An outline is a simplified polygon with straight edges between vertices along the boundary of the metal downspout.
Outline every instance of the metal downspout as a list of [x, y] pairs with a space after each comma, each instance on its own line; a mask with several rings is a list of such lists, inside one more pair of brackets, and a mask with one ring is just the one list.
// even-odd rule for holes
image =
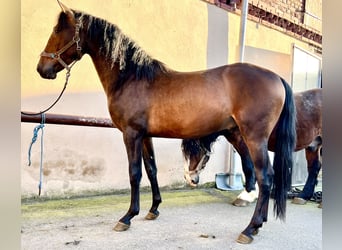
[[245, 41], [246, 26], [248, 13], [248, 0], [242, 0], [242, 7], [240, 21], [240, 32], [239, 47], [240, 45], [239, 54], [239, 61], [242, 62], [244, 61], [244, 57]]

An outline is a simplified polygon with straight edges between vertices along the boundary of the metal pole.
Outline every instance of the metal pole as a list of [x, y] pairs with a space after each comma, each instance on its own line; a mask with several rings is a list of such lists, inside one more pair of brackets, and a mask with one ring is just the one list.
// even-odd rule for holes
[[239, 42], [240, 46], [239, 55], [240, 62], [243, 62], [244, 60], [245, 39], [246, 27], [248, 12], [248, 0], [242, 0], [242, 5], [240, 21], [240, 37]]
[[[115, 127], [112, 122], [109, 118], [98, 118], [94, 117], [78, 116], [59, 114], [54, 114], [46, 113], [45, 116], [45, 123], [50, 124], [64, 125], [85, 126], [100, 127], [104, 127], [115, 128]], [[39, 123], [43, 120], [42, 119], [41, 115], [34, 115], [34, 113], [28, 112], [24, 112], [29, 114], [30, 115], [21, 114], [21, 122], [35, 123]]]

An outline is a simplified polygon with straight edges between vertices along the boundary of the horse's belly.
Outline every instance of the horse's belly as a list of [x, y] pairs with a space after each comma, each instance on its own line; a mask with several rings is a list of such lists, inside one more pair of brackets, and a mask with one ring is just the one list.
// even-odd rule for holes
[[177, 138], [192, 138], [201, 137], [209, 134], [236, 126], [235, 122], [231, 116], [225, 115], [221, 113], [217, 114], [212, 113], [204, 115], [199, 112], [194, 111], [190, 114], [186, 115], [182, 115], [175, 113], [171, 113], [166, 116], [151, 117], [148, 124], [148, 134], [152, 136], [158, 137]]

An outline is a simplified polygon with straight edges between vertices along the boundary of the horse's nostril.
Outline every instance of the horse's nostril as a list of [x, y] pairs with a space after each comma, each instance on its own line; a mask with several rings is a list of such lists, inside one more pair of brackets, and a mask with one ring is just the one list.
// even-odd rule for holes
[[191, 187], [197, 187], [198, 183], [197, 181], [197, 183], [192, 180], [188, 183]]
[[197, 185], [199, 181], [199, 178], [194, 178], [196, 179], [191, 179], [192, 184], [196, 184]]

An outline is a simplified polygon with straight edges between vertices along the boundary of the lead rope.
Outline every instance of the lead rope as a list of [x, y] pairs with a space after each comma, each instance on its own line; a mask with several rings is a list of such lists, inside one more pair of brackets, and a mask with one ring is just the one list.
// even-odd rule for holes
[[36, 142], [38, 135], [39, 130], [41, 130], [41, 143], [40, 164], [40, 174], [38, 188], [39, 188], [38, 195], [39, 196], [40, 196], [42, 187], [43, 173], [43, 145], [44, 129], [43, 129], [45, 125], [45, 113], [49, 110], [59, 101], [63, 94], [65, 90], [69, 80], [71, 67], [75, 64], [76, 60], [70, 65], [72, 66], [67, 68], [66, 79], [64, 86], [61, 92], [58, 97], [53, 104], [52, 104], [46, 109], [40, 112], [34, 113], [28, 113], [21, 111], [21, 114], [28, 115], [41, 115], [42, 119], [41, 123], [34, 128], [33, 133], [32, 141], [31, 141], [28, 152], [28, 166], [31, 166], [31, 153], [32, 145]]
[[66, 77], [65, 83], [63, 88], [61, 92], [57, 98], [49, 107], [42, 111], [35, 113], [28, 113], [21, 111], [21, 114], [33, 116], [39, 115], [43, 115], [44, 113], [48, 111], [59, 101], [63, 94], [67, 86], [69, 78], [71, 74], [70, 73], [72, 66], [78, 61], [74, 61], [71, 65], [71, 66], [67, 68]]
[[34, 128], [33, 133], [33, 135], [31, 143], [29, 147], [28, 154], [28, 166], [32, 165], [31, 164], [31, 153], [32, 145], [36, 142], [38, 135], [39, 130], [41, 130], [41, 143], [40, 162], [40, 175], [38, 187], [39, 189], [38, 195], [40, 196], [42, 187], [43, 171], [43, 143], [44, 131], [43, 129], [45, 125], [45, 115], [46, 114], [42, 113], [42, 120], [40, 124]]
[[67, 68], [66, 78], [64, 86], [61, 92], [58, 97], [53, 104], [52, 104], [46, 109], [40, 112], [34, 113], [29, 113], [23, 112], [21, 111], [22, 114], [27, 115], [41, 115], [42, 119], [41, 123], [34, 128], [33, 133], [32, 141], [31, 141], [28, 152], [28, 166], [31, 166], [31, 153], [32, 145], [36, 142], [38, 135], [39, 130], [41, 130], [41, 146], [40, 167], [40, 175], [38, 187], [39, 189], [38, 196], [40, 196], [42, 187], [43, 171], [43, 143], [44, 131], [43, 129], [45, 125], [45, 113], [49, 110], [59, 101], [63, 94], [66, 88], [70, 76], [70, 72], [72, 67], [76, 62], [75, 60], [71, 65], [71, 66]]
[[[34, 128], [32, 140], [28, 152], [28, 166], [32, 165], [31, 164], [31, 153], [32, 145], [36, 142], [39, 130], [41, 129], [41, 146], [40, 169], [40, 173], [39, 184], [38, 186], [39, 190], [38, 194], [40, 197], [42, 187], [43, 171], [43, 139], [44, 133], [43, 129], [45, 125], [45, 113], [49, 110], [59, 101], [63, 94], [65, 90], [68, 83], [69, 78], [71, 74], [71, 69], [74, 65], [81, 57], [81, 48], [80, 43], [79, 30], [81, 26], [80, 19], [76, 24], [75, 35], [71, 41], [61, 49], [55, 53], [48, 53], [44, 51], [41, 54], [41, 56], [49, 57], [50, 58], [55, 59], [67, 70], [66, 74], [66, 78], [64, 86], [61, 92], [57, 98], [49, 107], [42, 111], [35, 113], [28, 113], [21, 111], [21, 114], [33, 116], [38, 115], [42, 115], [42, 120], [40, 124]], [[60, 55], [70, 48], [76, 42], [76, 49], [78, 54], [80, 58], [78, 58], [71, 63], [69, 67], [61, 58]]]

